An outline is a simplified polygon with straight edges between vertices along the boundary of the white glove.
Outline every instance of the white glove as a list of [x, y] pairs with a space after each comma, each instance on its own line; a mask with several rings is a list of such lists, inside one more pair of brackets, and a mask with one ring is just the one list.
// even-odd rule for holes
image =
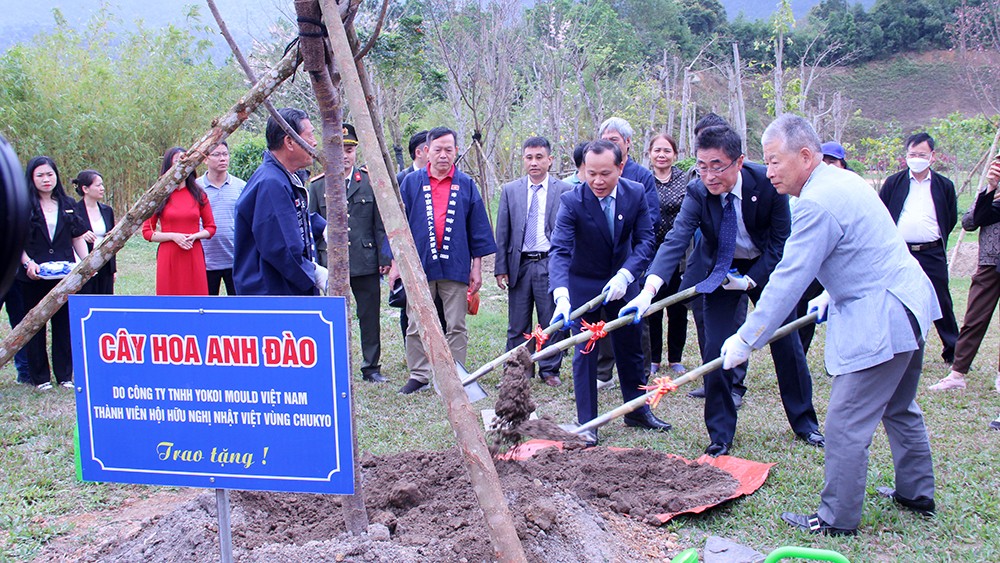
[[638, 324], [649, 308], [653, 299], [654, 295], [644, 289], [633, 299], [624, 305], [620, 310], [619, 317], [626, 317], [631, 315], [635, 316], [632, 324]]
[[571, 313], [571, 305], [569, 299], [563, 296], [561, 296], [555, 299], [555, 310], [549, 324], [554, 325], [561, 322], [564, 327], [569, 325]]
[[327, 294], [328, 282], [328, 269], [314, 262], [315, 269], [313, 275], [314, 286], [323, 294]]
[[723, 370], [729, 370], [747, 361], [751, 353], [752, 349], [738, 334], [734, 334], [723, 343], [721, 350], [721, 355], [723, 359]]
[[617, 272], [604, 287], [602, 292], [607, 292], [604, 302], [604, 304], [621, 299], [625, 296], [629, 284], [629, 280], [627, 278], [622, 272]]
[[830, 300], [829, 292], [825, 291], [818, 296], [808, 302], [807, 314], [817, 313], [817, 324], [821, 324], [827, 320], [828, 307]]
[[737, 269], [732, 269], [727, 275], [721, 286], [724, 290], [741, 291], [746, 291], [753, 288], [756, 285], [751, 278], [740, 274]]

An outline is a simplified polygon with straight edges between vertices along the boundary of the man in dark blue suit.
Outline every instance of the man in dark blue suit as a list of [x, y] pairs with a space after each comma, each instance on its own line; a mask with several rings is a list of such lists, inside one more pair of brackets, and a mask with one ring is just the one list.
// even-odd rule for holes
[[[638, 278], [647, 267], [653, 252], [654, 234], [641, 185], [620, 177], [624, 166], [623, 155], [617, 146], [605, 139], [588, 144], [584, 155], [586, 182], [561, 195], [561, 203], [550, 241], [549, 272], [550, 286], [556, 308], [551, 322], [568, 321], [572, 303], [580, 304], [607, 290], [603, 308], [610, 319], [615, 317], [627, 298], [633, 297], [639, 292]], [[629, 325], [610, 333], [619, 375], [623, 400], [627, 402], [643, 394], [639, 387], [645, 384], [639, 326]], [[584, 343], [577, 346], [573, 362], [574, 387], [579, 422], [584, 423], [598, 416], [596, 377], [597, 373], [597, 353], [589, 353], [595, 346]], [[626, 426], [669, 431], [671, 426], [655, 417], [646, 405], [625, 417]], [[601, 306], [581, 317], [589, 323], [597, 323], [601, 317]]]
[[[644, 314], [663, 282], [672, 276], [696, 229], [700, 228], [703, 236], [697, 250], [701, 263], [714, 265], [707, 277], [695, 287], [704, 295], [704, 318], [706, 337], [703, 361], [707, 362], [719, 357], [722, 344], [739, 326], [733, 314], [741, 297], [746, 292], [755, 303], [781, 257], [791, 224], [787, 195], [779, 195], [767, 178], [765, 167], [744, 161], [740, 136], [728, 126], [704, 128], [696, 140], [696, 166], [701, 179], [689, 183], [681, 210], [650, 266], [643, 291], [621, 309], [621, 316], [637, 313], [637, 319]], [[824, 438], [818, 431], [818, 424], [811, 397], [811, 379], [800, 340], [795, 333], [770, 345], [782, 400], [789, 423], [798, 437], [815, 446], [823, 446]], [[711, 442], [705, 453], [716, 456], [728, 454], [735, 433], [737, 414], [732, 392], [733, 376], [730, 370], [717, 370], [705, 375], [706, 401], [704, 415]]]

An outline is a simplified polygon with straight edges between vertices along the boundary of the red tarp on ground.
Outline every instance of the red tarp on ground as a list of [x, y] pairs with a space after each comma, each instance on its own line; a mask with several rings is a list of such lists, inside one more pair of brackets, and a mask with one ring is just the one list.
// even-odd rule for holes
[[[663, 524], [681, 514], [689, 514], [700, 513], [729, 500], [753, 493], [762, 486], [774, 464], [757, 462], [730, 456], [721, 456], [717, 458], [702, 454], [694, 463], [712, 465], [732, 475], [740, 484], [730, 497], [714, 504], [695, 507], [681, 512], [655, 515]], [[501, 456], [501, 458], [511, 460], [523, 460], [532, 457], [540, 450], [551, 447], [563, 448], [563, 442], [544, 440], [530, 440]], [[664, 454], [690, 463], [686, 458], [672, 454]], [[624, 450], [627, 448], [608, 448], [614, 450]]]

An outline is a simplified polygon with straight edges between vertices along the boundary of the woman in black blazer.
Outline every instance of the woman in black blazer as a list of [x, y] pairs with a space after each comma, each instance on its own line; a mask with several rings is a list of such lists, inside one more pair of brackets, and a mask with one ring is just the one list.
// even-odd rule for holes
[[[82, 197], [74, 208], [78, 219], [87, 231], [84, 236], [89, 251], [93, 251], [94, 247], [99, 244], [115, 224], [114, 214], [111, 207], [102, 203], [105, 193], [105, 189], [102, 176], [95, 170], [88, 169], [80, 172], [77, 177], [72, 180], [76, 191]], [[115, 258], [113, 255], [108, 263], [97, 272], [83, 287], [79, 293], [84, 294], [113, 294], [116, 268]]]
[[[83, 236], [86, 230], [76, 217], [74, 200], [67, 196], [60, 180], [57, 167], [51, 157], [39, 156], [31, 160], [26, 167], [26, 176], [32, 208], [28, 232], [22, 255], [22, 267], [17, 270], [16, 279], [21, 286], [25, 310], [35, 307], [59, 281], [55, 279], [43, 279], [44, 271], [40, 265], [48, 262], [75, 261], [74, 252], [81, 257], [89, 254]], [[59, 385], [72, 388], [73, 371], [68, 309], [64, 304], [51, 319], [52, 337], [52, 368]], [[29, 369], [32, 383], [40, 390], [52, 389], [46, 343], [46, 332], [43, 327], [27, 344]]]

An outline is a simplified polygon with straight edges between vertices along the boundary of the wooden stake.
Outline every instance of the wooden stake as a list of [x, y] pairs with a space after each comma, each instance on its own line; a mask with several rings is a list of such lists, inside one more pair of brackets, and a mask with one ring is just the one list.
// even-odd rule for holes
[[[391, 174], [384, 161], [372, 159], [369, 173], [394, 256], [399, 267], [411, 306], [418, 316], [424, 344], [435, 380], [447, 407], [448, 416], [470, 475], [473, 487], [485, 517], [487, 528], [497, 559], [504, 562], [520, 562], [526, 560], [523, 548], [517, 535], [509, 508], [500, 486], [498, 474], [480, 429], [478, 417], [474, 414], [457, 373], [453, 357], [442, 332], [430, 294], [426, 278], [408, 224], [392, 188]], [[321, 5], [330, 40], [341, 75], [361, 145], [372, 155], [380, 145], [359, 74], [353, 62], [352, 52], [335, 0], [322, 0]]]
[[140, 198], [94, 250], [86, 257], [36, 305], [0, 344], [0, 367], [6, 364], [39, 330], [43, 330], [48, 321], [67, 301], [69, 295], [75, 293], [126, 244], [129, 239], [153, 213], [158, 206], [205, 159], [210, 150], [236, 130], [271, 93], [285, 80], [293, 74], [298, 65], [298, 52], [293, 49], [288, 52], [273, 69], [269, 71], [224, 115], [213, 121], [211, 128], [181, 157], [180, 161], [158, 179], [156, 183]]

